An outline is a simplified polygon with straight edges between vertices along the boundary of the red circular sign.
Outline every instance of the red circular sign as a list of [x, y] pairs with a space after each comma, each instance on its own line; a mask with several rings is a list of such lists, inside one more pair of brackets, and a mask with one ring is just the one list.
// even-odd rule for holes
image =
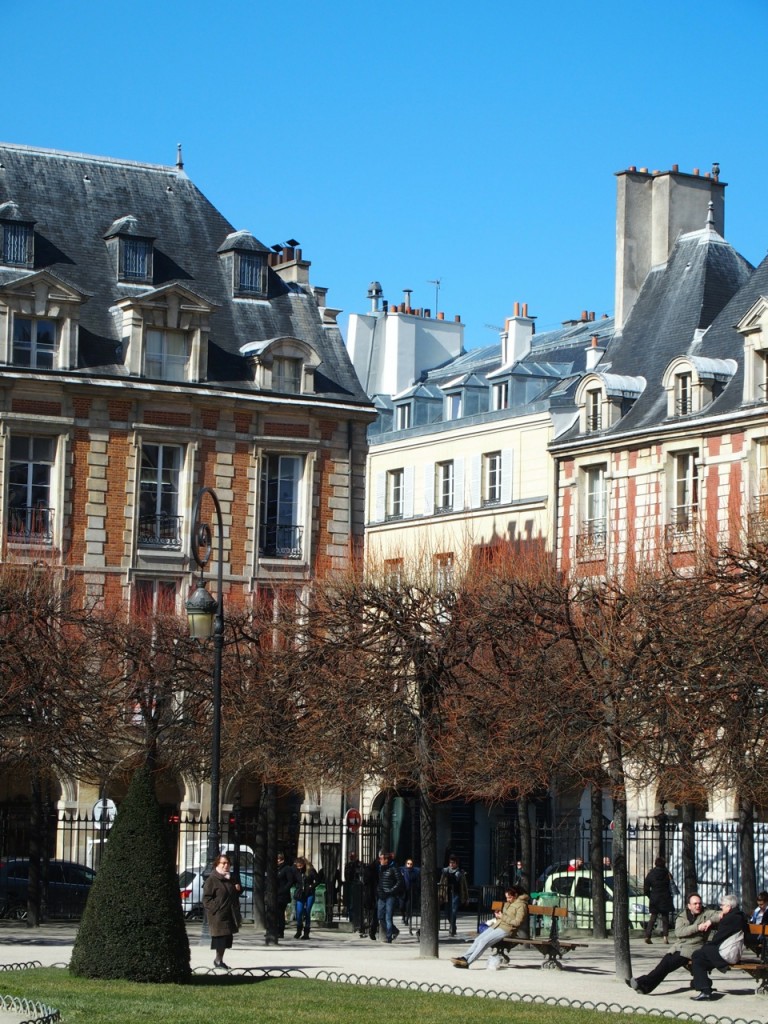
[[356, 833], [359, 829], [362, 821], [362, 817], [358, 809], [351, 808], [346, 815], [346, 821], [347, 827], [350, 832]]

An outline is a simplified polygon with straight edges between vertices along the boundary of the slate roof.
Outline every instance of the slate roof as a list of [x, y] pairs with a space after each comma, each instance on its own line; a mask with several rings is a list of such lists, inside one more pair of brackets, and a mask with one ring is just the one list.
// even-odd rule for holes
[[[12, 200], [35, 225], [35, 271], [45, 269], [91, 297], [80, 308], [79, 372], [85, 375], [128, 375], [121, 361], [120, 333], [110, 309], [117, 301], [176, 281], [212, 304], [207, 386], [216, 385], [256, 391], [250, 371], [238, 349], [246, 342], [288, 336], [303, 340], [316, 349], [322, 360], [315, 374], [315, 398], [326, 398], [370, 405], [352, 367], [338, 326], [323, 325], [315, 298], [305, 286], [284, 282], [272, 269], [268, 270], [268, 301], [233, 298], [230, 276], [217, 250], [230, 247], [234, 228], [178, 168], [0, 144], [0, 203]], [[135, 217], [142, 231], [155, 239], [153, 285], [119, 284], [116, 271], [104, 237], [116, 221], [127, 216]], [[0, 286], [25, 274], [17, 268], [0, 268]], [[268, 251], [258, 240], [249, 235], [249, 250]]]
[[[735, 330], [729, 333], [725, 324], [737, 322], [739, 309], [748, 310], [752, 302], [740, 299], [734, 306], [731, 300], [745, 292], [752, 296], [753, 268], [713, 229], [709, 227], [679, 237], [666, 264], [651, 270], [621, 332], [616, 337], [597, 368], [597, 372], [646, 379], [646, 388], [616, 424], [602, 432], [605, 437], [659, 425], [667, 419], [667, 396], [662, 384], [664, 372], [674, 358], [683, 355], [714, 359], [735, 359], [741, 366], [743, 345]], [[706, 415], [741, 400], [740, 370], [726, 385], [723, 395], [702, 412]], [[572, 440], [579, 435], [575, 425], [560, 440]], [[588, 438], [593, 444], [596, 436], [593, 432]]]

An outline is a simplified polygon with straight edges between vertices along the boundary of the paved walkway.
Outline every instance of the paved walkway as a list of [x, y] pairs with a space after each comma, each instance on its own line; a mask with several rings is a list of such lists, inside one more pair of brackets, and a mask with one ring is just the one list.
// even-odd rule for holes
[[[647, 1008], [663, 1014], [768, 1021], [768, 998], [756, 995], [754, 982], [743, 972], [713, 975], [718, 998], [710, 1003], [691, 1002], [690, 977], [684, 970], [673, 974], [649, 997], [632, 990], [616, 977], [612, 941], [581, 938], [589, 946], [575, 950], [565, 957], [562, 970], [541, 970], [542, 957], [535, 951], [519, 948], [511, 954], [511, 963], [497, 971], [486, 970], [484, 958], [465, 971], [453, 967], [450, 958], [464, 952], [473, 936], [470, 920], [455, 939], [442, 938], [438, 958], [420, 958], [418, 940], [401, 926], [401, 934], [391, 945], [335, 929], [314, 928], [308, 941], [287, 937], [277, 946], [265, 946], [263, 934], [246, 924], [225, 958], [231, 969], [244, 968], [301, 971], [310, 977], [329, 973], [410, 982], [428, 987], [456, 987], [457, 991], [502, 992], [587, 1003], [617, 1012], [623, 1008]], [[18, 922], [0, 921], [0, 965], [38, 961], [45, 966], [65, 964], [69, 961], [76, 926], [54, 923], [33, 930]], [[649, 947], [640, 937], [631, 939], [632, 970], [637, 976], [649, 970], [669, 948], [656, 941]], [[200, 939], [200, 924], [189, 924], [192, 969], [212, 968], [213, 953]], [[22, 1018], [0, 1014], [0, 1024], [8, 1024]], [[2, 975], [0, 971], [0, 996], [2, 992]]]

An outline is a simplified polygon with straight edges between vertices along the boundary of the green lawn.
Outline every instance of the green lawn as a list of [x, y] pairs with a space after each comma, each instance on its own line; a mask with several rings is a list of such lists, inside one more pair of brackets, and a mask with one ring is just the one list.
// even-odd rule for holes
[[[261, 979], [198, 975], [189, 986], [147, 985], [115, 981], [100, 982], [74, 978], [66, 969], [46, 968], [0, 973], [0, 994], [22, 996], [51, 1006], [62, 1011], [63, 1024], [148, 1024], [213, 1024], [295, 1024], [306, 1020], [316, 1024], [339, 1024], [340, 1020], [360, 1024], [411, 1024], [419, 1018], [433, 1024], [463, 1024], [482, 1020], [484, 1024], [551, 1024], [607, 1024], [605, 1014], [584, 1010], [575, 1010], [459, 996], [425, 993], [297, 979]], [[645, 1017], [611, 1015], [611, 1024], [624, 1020], [637, 1024], [650, 1019]]]

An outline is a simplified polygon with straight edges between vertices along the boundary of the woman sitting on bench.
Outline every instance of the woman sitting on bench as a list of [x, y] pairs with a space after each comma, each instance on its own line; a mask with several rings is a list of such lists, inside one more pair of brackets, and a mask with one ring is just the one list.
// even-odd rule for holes
[[468, 968], [485, 950], [498, 942], [515, 934], [526, 922], [530, 897], [518, 887], [510, 886], [505, 891], [506, 902], [502, 910], [495, 912], [496, 919], [492, 926], [480, 933], [463, 956], [452, 959], [453, 965], [458, 968]]

